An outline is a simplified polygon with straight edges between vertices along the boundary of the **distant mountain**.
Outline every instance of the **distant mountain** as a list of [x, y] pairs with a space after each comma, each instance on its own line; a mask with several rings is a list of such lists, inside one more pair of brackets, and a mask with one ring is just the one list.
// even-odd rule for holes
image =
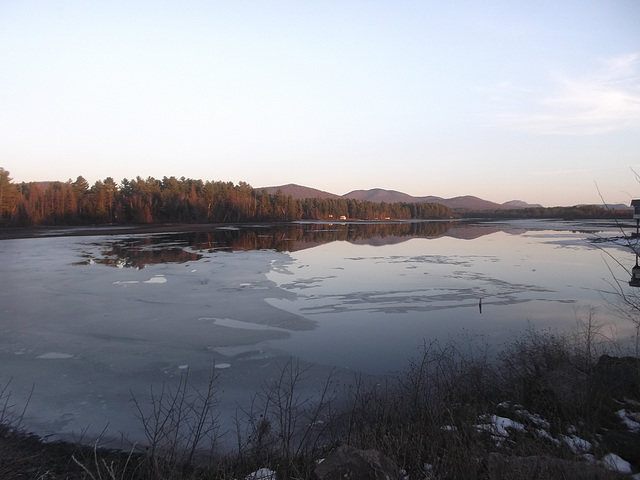
[[294, 199], [317, 198], [342, 198], [338, 195], [316, 189], [295, 184], [287, 184], [287, 185], [258, 188], [257, 190], [264, 190], [271, 195], [275, 194], [280, 189], [285, 196], [291, 195]]
[[364, 190], [354, 190], [342, 196], [344, 198], [364, 201], [393, 203], [400, 202], [412, 203], [419, 202], [417, 198], [398, 191], [375, 188], [376, 189]]
[[267, 187], [263, 188], [269, 193], [273, 194], [280, 190], [286, 195], [291, 195], [294, 199], [317, 198], [346, 198], [364, 201], [394, 203], [398, 202], [413, 203], [438, 203], [455, 210], [497, 210], [542, 207], [538, 204], [529, 204], [519, 200], [515, 200], [501, 204], [489, 201], [473, 196], [462, 196], [446, 199], [435, 196], [416, 197], [397, 191], [378, 188], [366, 190], [355, 190], [341, 196], [316, 189], [293, 184]]
[[608, 204], [598, 205], [606, 209], [611, 210], [625, 211], [626, 210], [632, 210], [634, 209], [630, 205], [618, 203], [619, 204]]
[[444, 199], [436, 197], [428, 197], [430, 202], [440, 203], [454, 210], [466, 209], [467, 210], [492, 210], [509, 209], [514, 208], [486, 200], [473, 196], [468, 195], [466, 196], [461, 196], [448, 199]]
[[503, 206], [508, 206], [512, 208], [520, 209], [525, 208], [542, 208], [542, 205], [538, 204], [530, 204], [526, 202], [519, 200], [514, 200], [503, 203]]

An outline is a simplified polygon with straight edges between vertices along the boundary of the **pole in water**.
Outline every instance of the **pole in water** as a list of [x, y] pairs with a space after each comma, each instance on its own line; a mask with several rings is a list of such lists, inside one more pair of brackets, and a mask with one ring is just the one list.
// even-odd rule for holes
[[482, 298], [480, 298], [479, 301], [478, 305], [479, 307], [479, 312], [481, 315], [482, 311]]

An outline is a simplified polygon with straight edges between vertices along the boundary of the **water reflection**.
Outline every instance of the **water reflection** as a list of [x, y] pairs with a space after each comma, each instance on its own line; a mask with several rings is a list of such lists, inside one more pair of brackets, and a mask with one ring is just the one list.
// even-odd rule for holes
[[199, 252], [270, 250], [280, 252], [293, 252], [319, 246], [326, 243], [342, 241], [360, 245], [382, 246], [401, 243], [413, 238], [436, 238], [444, 236], [469, 240], [497, 232], [500, 228], [493, 226], [470, 225], [451, 221], [434, 221], [430, 222], [348, 223], [340, 224], [318, 223], [299, 223], [284, 225], [257, 225], [237, 227], [219, 227], [203, 231], [172, 232], [131, 235], [120, 235], [92, 245], [99, 251], [89, 251], [82, 253], [85, 260], [74, 265], [85, 265], [95, 263], [122, 268], [143, 268], [147, 265], [166, 263], [181, 263], [198, 260], [203, 257]]
[[[107, 421], [112, 431], [130, 433], [135, 420], [129, 410], [131, 394], [145, 399], [150, 385], [161, 385], [188, 367], [193, 381], [206, 381], [213, 364], [226, 366], [221, 377], [229, 418], [237, 411], [237, 399], [249, 399], [273, 373], [279, 359], [292, 357], [311, 364], [377, 374], [403, 369], [427, 339], [449, 340], [464, 335], [490, 347], [500, 345], [529, 328], [573, 331], [582, 313], [599, 307], [597, 322], [614, 327], [622, 340], [635, 340], [636, 323], [614, 317], [602, 296], [613, 272], [605, 263], [608, 258], [622, 259], [611, 268], [624, 270], [624, 288], [629, 278], [624, 267], [633, 262], [616, 225], [591, 239], [576, 231], [602, 231], [602, 223], [536, 222], [528, 220], [475, 225], [456, 222], [318, 224], [302, 223], [282, 226], [200, 227], [200, 231], [107, 234], [103, 230], [91, 236], [0, 241], [3, 273], [0, 277], [0, 377], [16, 379], [12, 387], [27, 403], [34, 383], [37, 389], [29, 408], [44, 433], [74, 433], [90, 424], [100, 431]], [[130, 268], [88, 268], [68, 267], [83, 254], [82, 262]]]
[[83, 254], [86, 260], [72, 264], [75, 265], [88, 265], [96, 263], [119, 268], [130, 268], [141, 269], [148, 265], [154, 264], [175, 263], [182, 263], [201, 259], [202, 255], [195, 253], [189, 252], [179, 247], [170, 247], [160, 246], [160, 248], [147, 248], [150, 246], [155, 246], [153, 242], [149, 242], [150, 239], [143, 239], [146, 241], [140, 242], [115, 242], [110, 244], [107, 249], [102, 249], [99, 257], [90, 253]]

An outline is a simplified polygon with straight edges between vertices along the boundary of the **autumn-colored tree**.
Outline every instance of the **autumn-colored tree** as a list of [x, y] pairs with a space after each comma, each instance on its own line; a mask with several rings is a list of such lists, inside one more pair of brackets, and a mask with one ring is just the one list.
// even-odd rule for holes
[[21, 198], [21, 194], [17, 187], [13, 182], [8, 171], [1, 167], [0, 168], [0, 224], [5, 224], [10, 222], [18, 213], [18, 206]]
[[45, 216], [44, 191], [38, 183], [32, 182], [21, 184], [22, 198], [19, 215], [19, 220], [21, 224], [28, 225], [38, 224], [42, 223]]
[[197, 180], [185, 178], [165, 177], [161, 180], [137, 177], [132, 180], [123, 179], [119, 186], [111, 177], [97, 181], [90, 187], [84, 177], [78, 176], [75, 181], [46, 183], [23, 183], [18, 187], [12, 184], [7, 172], [0, 168], [0, 218], [5, 225], [9, 220], [27, 225], [36, 224], [113, 223], [200, 222], [291, 221], [300, 219], [323, 220], [337, 220], [344, 216], [352, 219], [421, 218], [447, 218], [453, 215], [448, 208], [438, 204], [379, 203], [343, 198], [312, 198], [300, 200], [279, 190], [273, 195], [264, 190], [256, 190], [244, 181], [239, 183]]

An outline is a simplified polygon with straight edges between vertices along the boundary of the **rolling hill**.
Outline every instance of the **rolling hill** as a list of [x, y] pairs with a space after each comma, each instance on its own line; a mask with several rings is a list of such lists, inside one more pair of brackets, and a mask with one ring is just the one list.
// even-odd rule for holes
[[478, 197], [467, 195], [447, 199], [435, 196], [416, 197], [397, 191], [378, 188], [366, 190], [355, 190], [343, 195], [338, 195], [316, 189], [293, 184], [265, 187], [268, 193], [273, 194], [280, 190], [286, 195], [291, 195], [294, 199], [315, 198], [346, 198], [365, 201], [393, 203], [399, 202], [412, 203], [421, 203], [425, 202], [441, 204], [455, 210], [487, 210], [514, 209], [538, 207], [542, 205], [528, 203], [518, 200], [514, 200], [501, 204], [482, 199]]

